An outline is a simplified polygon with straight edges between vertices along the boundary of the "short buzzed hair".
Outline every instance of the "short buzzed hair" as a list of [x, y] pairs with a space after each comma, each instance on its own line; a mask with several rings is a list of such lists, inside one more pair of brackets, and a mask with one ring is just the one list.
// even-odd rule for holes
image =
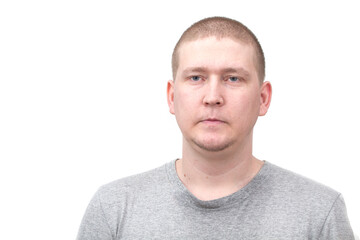
[[239, 22], [235, 20], [223, 17], [209, 17], [211, 18], [206, 18], [195, 23], [186, 30], [182, 35], [175, 47], [172, 56], [172, 67], [173, 79], [175, 80], [178, 67], [179, 63], [179, 58], [178, 51], [180, 47], [183, 43], [192, 41], [208, 37], [214, 36], [218, 38], [230, 38], [237, 41], [241, 41], [243, 43], [252, 45], [255, 51], [255, 64], [259, 81], [262, 83], [265, 77], [265, 60], [263, 51], [259, 42], [253, 32], [249, 30], [246, 26]]

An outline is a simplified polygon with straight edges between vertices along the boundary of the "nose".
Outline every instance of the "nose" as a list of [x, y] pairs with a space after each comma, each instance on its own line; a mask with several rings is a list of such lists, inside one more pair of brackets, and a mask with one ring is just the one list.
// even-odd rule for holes
[[223, 105], [224, 101], [222, 94], [221, 84], [219, 80], [217, 79], [209, 79], [207, 83], [207, 86], [205, 90], [205, 94], [203, 99], [203, 103], [206, 105], [211, 106], [219, 106]]

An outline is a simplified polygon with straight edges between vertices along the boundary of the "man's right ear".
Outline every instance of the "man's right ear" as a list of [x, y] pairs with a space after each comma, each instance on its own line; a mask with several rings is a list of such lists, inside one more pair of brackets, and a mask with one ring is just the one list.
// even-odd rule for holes
[[169, 108], [170, 113], [172, 114], [176, 113], [174, 111], [174, 82], [173, 80], [169, 80], [167, 84], [167, 100]]

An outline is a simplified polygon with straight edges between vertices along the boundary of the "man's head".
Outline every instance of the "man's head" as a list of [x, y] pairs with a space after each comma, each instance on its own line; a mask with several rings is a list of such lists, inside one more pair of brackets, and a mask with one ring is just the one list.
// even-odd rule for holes
[[257, 39], [255, 35], [244, 25], [238, 21], [227, 18], [221, 17], [212, 17], [210, 18], [206, 18], [195, 23], [186, 30], [182, 35], [175, 47], [172, 56], [172, 65], [173, 79], [176, 79], [177, 72], [179, 65], [179, 50], [184, 43], [196, 40], [213, 36], [219, 39], [224, 38], [230, 38], [241, 43], [248, 44], [254, 48], [255, 52], [255, 57], [254, 59], [257, 71], [258, 78], [260, 82], [263, 82], [265, 77], [265, 60], [263, 51], [260, 44]]
[[[263, 76], [258, 66], [258, 50], [244, 32], [235, 34], [234, 26], [228, 25], [230, 29], [226, 30], [226, 24], [212, 23], [218, 26], [218, 35], [206, 34], [213, 31], [208, 30], [208, 25], [204, 23], [203, 28], [201, 24], [194, 28], [195, 33], [188, 36], [198, 36], [194, 38], [187, 38], [185, 33], [175, 49], [174, 60], [174, 68], [177, 80], [169, 80], [167, 91], [170, 112], [175, 115], [179, 126], [182, 132], [184, 141], [184, 148], [207, 152], [222, 152], [227, 149], [234, 152], [245, 147], [250, 150], [252, 139], [252, 131], [258, 116], [265, 115], [269, 106], [271, 97], [271, 86], [269, 82], [263, 82]], [[233, 21], [221, 18], [215, 18], [221, 22]], [[224, 34], [230, 32], [234, 33], [228, 36]]]

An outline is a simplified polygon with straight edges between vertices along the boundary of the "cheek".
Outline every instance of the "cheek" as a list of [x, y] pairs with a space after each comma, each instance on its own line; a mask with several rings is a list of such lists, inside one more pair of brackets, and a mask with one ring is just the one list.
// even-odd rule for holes
[[242, 122], [253, 122], [258, 116], [260, 105], [258, 97], [257, 98], [255, 94], [242, 94], [241, 97], [233, 98], [233, 101], [231, 101], [230, 113], [228, 114], [230, 115]]
[[196, 112], [195, 99], [193, 99], [192, 95], [188, 93], [184, 92], [175, 92], [174, 95], [174, 108], [175, 114], [177, 121], [180, 126], [185, 124], [191, 121], [191, 117], [193, 117]]
[[174, 100], [175, 114], [177, 110], [178, 114], [180, 114], [183, 112], [191, 111], [195, 106], [196, 100], [194, 96], [190, 91], [175, 91], [174, 94]]

